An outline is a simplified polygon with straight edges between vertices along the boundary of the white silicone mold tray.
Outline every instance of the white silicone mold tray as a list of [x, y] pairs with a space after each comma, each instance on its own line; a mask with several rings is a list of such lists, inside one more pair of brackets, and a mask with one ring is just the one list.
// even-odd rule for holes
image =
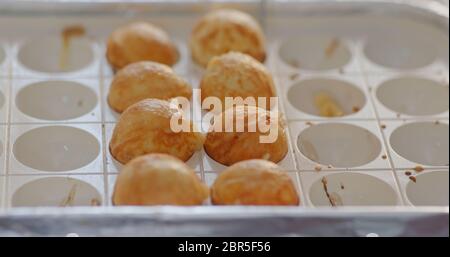
[[[267, 37], [268, 57], [265, 64], [273, 74], [283, 113], [288, 125], [289, 151], [285, 159], [279, 163], [291, 176], [300, 195], [302, 206], [358, 205], [367, 206], [397, 206], [448, 205], [448, 116], [449, 111], [448, 84], [448, 32], [432, 25], [401, 18], [358, 17], [298, 16], [293, 11], [290, 15], [277, 5], [268, 3], [264, 18], [253, 8], [245, 9], [261, 21]], [[0, 16], [0, 209], [27, 206], [109, 206], [115, 179], [122, 166], [110, 155], [108, 147], [112, 132], [119, 115], [109, 108], [106, 98], [113, 73], [104, 57], [106, 38], [113, 29], [132, 20], [146, 20], [163, 27], [174, 39], [180, 52], [180, 59], [173, 69], [197, 88], [204, 71], [191, 61], [186, 41], [194, 23], [209, 7], [183, 15], [125, 16], [106, 15], [93, 17], [57, 16], [52, 18]], [[188, 162], [202, 180], [211, 185], [224, 166], [210, 159], [203, 151], [199, 151]], [[75, 40], [68, 55], [69, 62], [63, 71], [58, 69], [62, 29], [72, 25], [81, 25], [86, 29], [87, 35]], [[330, 118], [320, 116], [313, 99], [316, 92], [325, 92], [342, 107], [343, 116]]]

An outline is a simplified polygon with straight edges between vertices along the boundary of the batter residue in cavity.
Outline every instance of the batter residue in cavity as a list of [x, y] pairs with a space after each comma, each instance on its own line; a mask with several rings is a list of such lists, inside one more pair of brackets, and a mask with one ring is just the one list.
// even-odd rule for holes
[[331, 206], [335, 207], [336, 206], [342, 206], [343, 204], [342, 200], [338, 194], [333, 192], [331, 193], [329, 193], [328, 188], [328, 182], [326, 178], [327, 177], [323, 177], [321, 181], [323, 186], [324, 191], [331, 205]]
[[60, 70], [64, 70], [67, 68], [70, 50], [70, 47], [72, 38], [76, 37], [80, 37], [84, 35], [85, 35], [85, 29], [83, 26], [77, 25], [73, 25], [75, 26], [70, 26], [63, 29], [61, 33], [62, 42], [62, 46], [60, 56], [60, 60], [59, 64]]

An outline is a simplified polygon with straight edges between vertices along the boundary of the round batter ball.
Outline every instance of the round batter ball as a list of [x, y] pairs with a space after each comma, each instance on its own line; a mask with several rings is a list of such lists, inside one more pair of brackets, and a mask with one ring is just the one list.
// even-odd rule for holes
[[263, 160], [249, 160], [237, 163], [229, 167], [219, 174], [211, 189], [211, 193], [212, 203], [216, 205], [298, 205], [300, 201], [293, 182], [287, 173], [274, 163]]
[[[207, 154], [214, 160], [224, 165], [228, 166], [244, 160], [255, 159], [262, 159], [269, 160], [276, 163], [282, 160], [288, 152], [288, 146], [284, 120], [278, 113], [272, 112], [253, 106], [238, 106], [233, 108], [229, 108], [219, 115], [215, 116], [213, 123], [206, 137], [204, 148]], [[259, 125], [265, 123], [268, 127], [263, 127]], [[238, 131], [238, 124], [242, 125]]]
[[114, 129], [110, 145], [110, 151], [113, 157], [122, 164], [126, 164], [131, 160], [139, 156], [151, 153], [165, 153], [176, 157], [186, 162], [196, 151], [201, 149], [205, 139], [204, 135], [199, 132], [195, 132], [195, 126], [191, 120], [186, 120], [182, 117], [173, 119], [178, 123], [185, 121], [190, 132], [182, 131], [177, 133], [171, 126], [171, 119], [181, 114], [181, 111], [167, 101], [156, 99], [145, 99], [131, 106], [124, 111]]
[[249, 15], [240, 11], [227, 9], [222, 9], [211, 12], [207, 14], [197, 22], [192, 32], [190, 40], [190, 48], [192, 57], [194, 61], [203, 67], [206, 66], [212, 57], [226, 53], [230, 51], [235, 51], [245, 53], [252, 56], [259, 61], [263, 62], [266, 56], [264, 35], [261, 28], [255, 19]]
[[134, 159], [125, 165], [117, 177], [112, 201], [114, 205], [181, 205], [185, 206], [194, 205], [201, 205], [208, 196], [208, 188], [199, 179], [193, 170], [181, 161], [169, 155], [163, 154], [149, 154]]
[[[241, 97], [244, 99], [248, 97], [253, 97], [257, 103], [259, 97], [264, 97], [268, 100], [276, 95], [272, 76], [266, 68], [260, 63], [251, 57], [241, 53], [232, 52], [216, 57], [211, 60], [201, 81], [201, 97], [203, 101], [208, 97], [218, 97], [222, 103], [225, 103], [225, 97]], [[267, 100], [267, 109], [270, 109], [269, 103]]]
[[120, 113], [122, 112], [131, 105], [147, 98], [153, 98], [167, 100], [176, 97], [180, 97], [191, 98], [192, 92], [192, 88], [185, 80], [180, 77], [167, 65], [149, 61], [143, 61], [128, 65], [119, 71], [115, 76], [110, 87], [108, 97], [108, 102], [111, 108]]
[[107, 48], [106, 57], [111, 66], [116, 70], [120, 69], [131, 63], [147, 60], [162, 63], [171, 66], [175, 64], [178, 60], [179, 56], [178, 50], [165, 31], [158, 27], [149, 23], [143, 22], [135, 22], [118, 28], [111, 34], [107, 42]]

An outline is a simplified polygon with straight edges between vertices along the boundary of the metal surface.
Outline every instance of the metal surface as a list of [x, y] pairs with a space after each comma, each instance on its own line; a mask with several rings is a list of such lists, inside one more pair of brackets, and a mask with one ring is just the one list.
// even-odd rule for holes
[[188, 208], [176, 207], [132, 208], [120, 207], [114, 208], [35, 209], [17, 209], [8, 214], [0, 215], [0, 236], [64, 236], [70, 233], [74, 233], [80, 236], [231, 236], [366, 236], [371, 233], [380, 236], [448, 236], [448, 208], [419, 208], [413, 210], [409, 208], [366, 208], [318, 209], [296, 208], [234, 207], [219, 207], [215, 208], [201, 207]]
[[[69, 233], [76, 233], [82, 236], [125, 236], [129, 235], [146, 236], [321, 236], [365, 236], [371, 232], [383, 236], [449, 236], [448, 208], [429, 207], [355, 208], [307, 208], [301, 207], [287, 208], [229, 207], [204, 207], [191, 208], [163, 207], [146, 208], [142, 207], [114, 208], [110, 207], [86, 208], [17, 208], [0, 211], [0, 236], [63, 236]], [[433, 1], [409, 1], [403, 0], [391, 1], [337, 0], [328, 1], [237, 1], [244, 6], [247, 5], [260, 10], [262, 16], [267, 15], [268, 9], [272, 8], [290, 15], [303, 15], [310, 16], [330, 14], [348, 16], [368, 13], [392, 16], [408, 16], [423, 20], [448, 31], [448, 9]], [[196, 8], [208, 8], [208, 4], [214, 4], [221, 1], [129, 1], [125, 3], [121, 1], [25, 1], [7, 0], [0, 3], [0, 15], [22, 16], [33, 15], [75, 15], [141, 13], [186, 13], [186, 5]]]

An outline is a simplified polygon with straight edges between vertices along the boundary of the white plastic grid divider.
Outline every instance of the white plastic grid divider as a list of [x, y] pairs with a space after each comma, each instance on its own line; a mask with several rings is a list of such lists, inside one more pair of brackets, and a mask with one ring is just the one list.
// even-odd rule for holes
[[[285, 41], [284, 35], [291, 35], [294, 33], [282, 33], [279, 31], [287, 28], [292, 29], [292, 26], [281, 26], [286, 24], [286, 20], [282, 18], [274, 18], [275, 22], [279, 22], [278, 26], [273, 25], [271, 32], [278, 35], [270, 38], [280, 38], [280, 33], [282, 38], [278, 40], [272, 45], [271, 52], [271, 68], [276, 71], [276, 75], [279, 76], [282, 82], [283, 96], [283, 102], [286, 107], [288, 119], [292, 119], [292, 115], [291, 110], [294, 109], [299, 119], [308, 122], [316, 117], [301, 114], [286, 101], [287, 89], [283, 84], [292, 84], [291, 80], [297, 81], [304, 78], [313, 77], [311, 74], [322, 77], [333, 75], [339, 78], [348, 76], [353, 77], [357, 76], [361, 77], [363, 83], [357, 85], [365, 85], [366, 104], [365, 108], [374, 108], [372, 115], [365, 121], [361, 122], [370, 122], [370, 117], [377, 126], [374, 130], [383, 146], [382, 154], [384, 165], [369, 172], [379, 172], [384, 173], [393, 179], [393, 184], [394, 188], [398, 188], [397, 175], [393, 173], [391, 155], [386, 151], [385, 147], [386, 143], [383, 137], [377, 130], [382, 130], [381, 125], [385, 125], [379, 120], [378, 110], [381, 107], [379, 101], [374, 103], [373, 96], [373, 86], [367, 81], [367, 77], [380, 73], [396, 73], [391, 69], [375, 69], [367, 59], [364, 53], [364, 49], [366, 42], [364, 36], [353, 35], [348, 38], [353, 38], [351, 45], [352, 53], [352, 60], [345, 66], [339, 70], [338, 68], [326, 71], [312, 71], [301, 69], [292, 69], [292, 67], [286, 66], [285, 62], [279, 58], [280, 44]], [[438, 60], [435, 64], [423, 69], [417, 69], [426, 74], [433, 78], [437, 78], [437, 74], [448, 77], [448, 66], [443, 65]], [[334, 119], [335, 122], [345, 122], [352, 119], [351, 114], [350, 116]], [[296, 131], [291, 127], [291, 133], [294, 146], [296, 141]], [[297, 159], [301, 159], [297, 166], [301, 169], [305, 167], [301, 164], [302, 155], [296, 154]], [[330, 169], [321, 166], [322, 171], [335, 171], [335, 167]], [[324, 174], [324, 172], [308, 172], [312, 174]], [[354, 172], [356, 168], [349, 168], [348, 171]], [[316, 168], [318, 166], [310, 166], [309, 169]], [[402, 191], [401, 198], [406, 198]], [[377, 161], [382, 162], [378, 157]], [[319, 30], [319, 34], [324, 31]], [[300, 175], [305, 174], [300, 171]], [[354, 67], [349, 69], [347, 66]], [[399, 203], [403, 203], [401, 199]], [[357, 66], [352, 66], [353, 63]], [[302, 176], [299, 180], [302, 181]]]
[[[99, 95], [103, 97], [99, 102], [102, 110], [101, 115], [102, 118], [98, 125], [102, 124], [100, 136], [96, 138], [102, 138], [101, 147], [103, 156], [99, 156], [99, 162], [103, 162], [103, 166], [101, 170], [95, 171], [104, 174], [104, 193], [110, 198], [113, 184], [110, 179], [116, 177], [111, 173], [118, 172], [109, 170], [110, 160], [108, 145], [109, 145], [108, 131], [111, 131], [114, 120], [108, 120], [106, 111], [109, 109], [104, 99], [107, 92], [108, 78], [112, 77], [104, 57], [105, 44], [104, 44], [107, 33], [104, 32], [106, 27], [108, 31], [120, 24], [125, 23], [123, 19], [107, 19], [101, 20], [92, 25], [93, 30], [103, 31], [93, 40], [96, 50], [96, 56], [95, 65], [99, 64], [99, 74], [94, 72], [95, 75], [91, 79], [99, 78], [100, 90]], [[202, 69], [191, 62], [186, 45], [184, 44], [193, 22], [197, 17], [188, 18], [173, 18], [165, 18], [160, 23], [168, 30], [171, 35], [175, 34], [175, 40], [180, 47], [181, 58], [179, 63], [175, 67], [176, 72], [180, 75], [193, 81], [198, 81], [202, 73]], [[352, 52], [352, 59], [348, 68], [344, 67], [343, 71], [345, 76], [352, 77], [367, 77], [378, 72], [367, 65], [367, 60], [362, 52], [363, 46], [363, 42], [353, 35], [347, 37], [343, 35], [342, 40], [348, 44], [349, 48]], [[278, 49], [280, 41], [276, 42], [270, 41], [272, 33], [275, 27], [278, 31], [280, 23], [273, 22], [273, 19], [268, 19], [271, 21], [266, 32], [269, 37], [268, 45], [270, 50], [266, 64], [270, 69], [276, 79], [290, 76], [298, 71], [292, 69], [286, 66], [278, 56]], [[380, 161], [379, 157], [376, 162], [384, 163], [375, 168], [361, 171], [363, 173], [369, 172], [374, 173], [380, 172], [385, 173], [394, 172], [389, 164], [390, 160], [390, 156], [388, 153], [387, 160]], [[331, 71], [315, 72], [305, 71], [300, 69], [299, 74], [300, 79], [311, 74], [342, 77], [342, 69], [335, 69]], [[377, 131], [379, 125], [382, 123], [376, 115], [374, 120], [367, 119], [360, 122], [365, 123], [373, 123], [370, 128], [375, 135], [376, 133], [382, 145], [382, 154], [386, 146], [382, 136]], [[11, 74], [14, 84], [19, 77], [42, 78], [41, 74], [26, 71], [18, 72], [20, 69], [15, 70]], [[60, 75], [52, 75], [52, 79], [64, 77], [68, 79], [90, 77], [93, 73], [75, 73]], [[10, 48], [6, 48], [6, 54], [12, 58], [13, 67], [17, 67], [18, 62], [13, 58], [17, 52], [17, 45], [15, 40]], [[367, 108], [373, 107], [375, 114], [379, 111], [379, 105], [373, 102], [372, 97], [368, 97], [366, 105]], [[291, 126], [288, 128], [291, 140], [290, 144], [294, 149], [289, 151], [289, 155], [295, 150], [296, 135], [294, 135]], [[313, 170], [316, 168], [312, 164], [305, 169], [298, 160], [299, 164], [294, 161], [294, 169], [303, 171], [305, 170]], [[200, 176], [207, 181], [207, 174], [216, 174], [214, 173], [206, 172], [201, 161], [200, 164]], [[45, 176], [66, 176], [73, 173], [61, 173], [57, 173], [45, 174]], [[298, 182], [299, 190], [302, 191], [301, 176], [304, 173], [299, 171], [300, 177]], [[277, 83], [278, 93], [282, 92], [284, 85]], [[348, 168], [349, 172], [360, 172], [360, 168]], [[428, 74], [433, 78], [437, 73], [436, 68]], [[344, 122], [353, 123], [345, 119], [336, 119], [335, 122]], [[23, 176], [41, 175], [33, 172]], [[4, 152], [11, 155], [10, 160], [14, 159], [13, 155], [9, 153], [11, 149]], [[59, 28], [60, 27], [51, 29], [52, 33], [56, 33]], [[292, 158], [295, 159], [300, 159], [298, 152]], [[420, 69], [421, 72], [427, 73], [429, 69]], [[442, 74], [442, 63], [438, 63], [441, 70], [439, 74]], [[312, 174], [324, 174], [324, 172], [317, 172], [313, 171]], [[90, 26], [87, 21], [83, 21], [89, 29]], [[305, 193], [300, 192], [302, 198], [305, 197]], [[11, 200], [5, 195], [6, 201], [8, 202]], [[11, 175], [7, 170], [7, 176], [16, 177]], [[8, 147], [12, 147], [13, 142], [10, 142]], [[85, 176], [78, 172], [77, 176]], [[179, 26], [181, 20], [184, 26]], [[388, 72], [383, 67], [383, 73]], [[206, 155], [202, 153], [200, 159]], [[299, 22], [295, 18], [294, 23]], [[83, 127], [86, 124], [78, 124]], [[336, 172], [334, 168], [329, 170]], [[12, 136], [16, 131], [12, 131]], [[307, 203], [303, 199], [302, 203]], [[80, 21], [75, 18], [74, 21]], [[364, 83], [358, 83], [359, 86]], [[368, 86], [367, 90], [372, 87]], [[306, 118], [305, 122], [310, 119]], [[9, 138], [5, 141], [9, 142]], [[5, 163], [9, 163], [8, 159]], [[418, 71], [411, 71], [415, 73]]]

